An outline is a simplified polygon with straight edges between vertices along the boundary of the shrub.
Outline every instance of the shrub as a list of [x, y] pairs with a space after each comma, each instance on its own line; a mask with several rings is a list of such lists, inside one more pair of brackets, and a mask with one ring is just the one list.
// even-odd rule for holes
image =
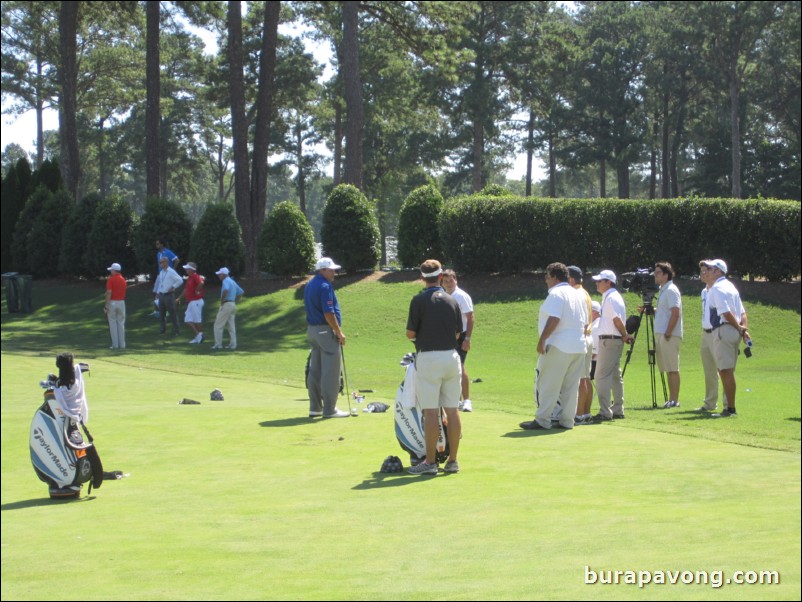
[[83, 258], [83, 264], [88, 275], [95, 277], [108, 274], [107, 269], [114, 262], [120, 263], [125, 275], [134, 275], [136, 271], [136, 265], [135, 256], [131, 242], [134, 228], [134, 217], [129, 204], [119, 199], [112, 199], [98, 202], [92, 221]]
[[64, 227], [74, 206], [74, 202], [67, 190], [61, 189], [53, 193], [49, 194], [42, 207], [41, 211], [34, 220], [26, 238], [27, 246], [27, 260], [30, 273], [35, 276], [52, 276], [58, 273], [59, 255], [62, 244], [62, 235]]
[[15, 226], [13, 235], [11, 252], [13, 269], [19, 272], [30, 272], [28, 253], [28, 237], [36, 221], [43, 210], [46, 203], [53, 194], [47, 187], [41, 185], [26, 200]]
[[374, 269], [380, 258], [380, 234], [376, 218], [370, 204], [364, 195], [353, 185], [338, 185], [329, 195], [324, 210], [321, 231], [321, 237], [325, 256], [329, 256], [348, 270]]
[[425, 260], [431, 258], [442, 259], [442, 251], [438, 226], [438, 219], [444, 203], [442, 196], [435, 186], [429, 185], [414, 189], [405, 200], [399, 213], [398, 236], [398, 257], [402, 267], [417, 267]]
[[94, 193], [86, 196], [74, 205], [63, 231], [61, 249], [58, 266], [60, 274], [87, 276], [97, 275], [86, 269], [85, 254], [87, 250], [87, 243], [97, 208], [102, 199], [98, 194]]
[[133, 244], [139, 272], [155, 276], [158, 270], [154, 242], [159, 239], [178, 256], [181, 261], [187, 261], [186, 254], [190, 248], [190, 243], [192, 236], [192, 224], [186, 213], [180, 205], [174, 202], [155, 198], [147, 200], [146, 208], [135, 231]]
[[213, 274], [221, 267], [225, 266], [236, 273], [241, 273], [244, 268], [245, 247], [242, 238], [241, 228], [230, 205], [216, 204], [209, 204], [199, 221], [192, 238], [189, 255], [182, 261], [192, 261], [197, 264], [199, 273]]
[[277, 204], [269, 214], [262, 228], [259, 239], [259, 268], [270, 273], [285, 276], [289, 276], [306, 274], [313, 268], [315, 260], [315, 248], [313, 231], [305, 216], [294, 203], [288, 201]]

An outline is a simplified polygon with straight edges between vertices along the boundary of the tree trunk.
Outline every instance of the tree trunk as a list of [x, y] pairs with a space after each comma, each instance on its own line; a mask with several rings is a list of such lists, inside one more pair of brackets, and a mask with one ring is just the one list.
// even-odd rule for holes
[[623, 199], [627, 199], [630, 197], [629, 184], [629, 172], [627, 163], [616, 167], [618, 188], [618, 198]]
[[235, 178], [234, 191], [236, 215], [242, 229], [244, 239], [246, 228], [250, 228], [250, 181], [248, 155], [248, 127], [245, 106], [243, 71], [243, 59], [241, 2], [236, 0], [228, 2], [228, 47], [230, 71], [229, 76], [229, 88], [231, 111], [232, 133], [232, 142]]
[[37, 139], [36, 160], [35, 169], [39, 169], [44, 161], [44, 136], [43, 121], [44, 103], [41, 86], [43, 79], [42, 59], [37, 52], [37, 75], [36, 98], [36, 104], [35, 109], [37, 125]]
[[160, 44], [159, 40], [160, 32], [160, 2], [156, 0], [148, 0], [146, 4], [146, 159], [146, 197], [158, 197], [164, 192], [161, 175], [160, 136]]
[[342, 182], [342, 156], [343, 152], [342, 145], [343, 136], [342, 115], [342, 108], [339, 103], [335, 103], [334, 146], [333, 184], [336, 186]]
[[344, 183], [353, 185], [362, 190], [363, 150], [363, 135], [364, 113], [360, 72], [358, 29], [358, 1], [344, 1], [342, 5], [343, 23], [343, 62], [341, 66], [344, 85], [344, 96], [346, 104], [347, 117], [346, 132], [346, 149]]
[[532, 190], [532, 170], [534, 147], [534, 123], [535, 117], [533, 109], [530, 107], [529, 114], [529, 119], [527, 125], [527, 144], [526, 148], [527, 154], [526, 185], [525, 195], [530, 198]]
[[739, 106], [740, 90], [739, 80], [736, 70], [737, 55], [731, 60], [733, 61], [730, 72], [730, 80], [729, 84], [731, 109], [730, 113], [731, 119], [732, 172], [731, 170], [732, 198], [739, 199], [742, 197], [741, 179], [740, 122]]
[[74, 201], [77, 197], [81, 172], [78, 148], [76, 115], [77, 114], [77, 24], [79, 1], [62, 1], [60, 8], [59, 18], [60, 60], [59, 76], [61, 91], [59, 118], [59, 132], [61, 140], [61, 171], [64, 184]]
[[600, 182], [599, 193], [600, 198], [606, 198], [606, 161], [603, 157], [600, 161], [599, 172], [599, 178]]
[[550, 124], [550, 128], [548, 140], [549, 168], [549, 198], [556, 198], [556, 156], [554, 150], [554, 134], [553, 129]]
[[100, 196], [105, 199], [108, 195], [108, 184], [107, 186], [108, 173], [107, 160], [105, 148], [105, 118], [101, 117], [98, 122], [98, 159], [99, 181]]
[[264, 221], [267, 193], [268, 152], [273, 104], [273, 83], [276, 64], [276, 54], [278, 39], [277, 32], [280, 8], [280, 1], [270, 1], [265, 3], [265, 10], [260, 55], [258, 87], [251, 176], [249, 217], [250, 221], [247, 231], [243, 226], [243, 233], [246, 255], [246, 273], [255, 274], [258, 269], [258, 238]]
[[296, 119], [295, 129], [296, 155], [296, 162], [298, 170], [297, 177], [297, 189], [299, 197], [299, 207], [303, 214], [308, 218], [306, 207], [305, 188], [305, 177], [303, 147], [303, 128], [301, 119], [299, 114]]

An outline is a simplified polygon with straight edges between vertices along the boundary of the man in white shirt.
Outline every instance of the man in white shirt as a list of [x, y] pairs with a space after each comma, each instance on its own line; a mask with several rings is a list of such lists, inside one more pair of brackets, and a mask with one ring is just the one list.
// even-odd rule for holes
[[736, 288], [726, 277], [728, 269], [726, 263], [720, 259], [700, 261], [700, 278], [710, 287], [707, 296], [706, 308], [713, 333], [712, 343], [716, 365], [724, 391], [726, 405], [719, 416], [723, 417], [736, 416], [735, 402], [736, 384], [734, 373], [741, 340], [747, 341], [750, 337], [746, 324], [746, 316], [740, 296]]
[[[626, 309], [622, 296], [616, 289], [617, 277], [612, 270], [604, 270], [594, 277], [597, 289], [603, 296], [601, 304], [601, 314], [598, 332], [599, 347], [596, 351], [597, 359], [595, 374], [595, 379], [599, 402], [599, 412], [594, 418], [595, 423], [624, 418], [624, 390], [620, 367], [620, 362], [624, 344], [635, 340], [626, 332]], [[614, 402], [611, 406], [611, 396]]]
[[474, 311], [472, 299], [465, 291], [459, 288], [456, 273], [451, 269], [445, 269], [443, 273], [442, 284], [447, 293], [453, 297], [460, 307], [462, 318], [463, 330], [457, 341], [457, 349], [462, 365], [461, 387], [462, 401], [459, 409], [465, 412], [472, 412], [472, 403], [470, 397], [470, 379], [465, 367], [467, 355], [471, 348], [471, 339], [474, 326]]
[[166, 333], [166, 312], [169, 311], [171, 320], [173, 327], [173, 337], [179, 333], [179, 324], [176, 309], [176, 292], [183, 284], [183, 280], [172, 267], [169, 266], [169, 258], [164, 254], [159, 261], [161, 269], [156, 279], [153, 290], [154, 296], [157, 299], [160, 313], [160, 334]]
[[673, 281], [675, 273], [670, 263], [666, 262], [659, 262], [655, 265], [654, 274], [655, 281], [660, 287], [660, 291], [657, 301], [654, 320], [655, 346], [657, 364], [660, 371], [666, 373], [668, 382], [669, 398], [665, 403], [664, 408], [679, 407], [680, 374], [679, 369], [679, 353], [683, 335], [683, 320], [681, 295], [679, 290]]
[[534, 420], [520, 423], [521, 428], [528, 430], [548, 430], [552, 428], [551, 416], [559, 399], [563, 404], [558, 427], [572, 430], [576, 413], [579, 382], [583, 373], [586, 350], [585, 327], [589, 320], [584, 299], [568, 282], [568, 269], [563, 263], [552, 263], [546, 269], [546, 281], [550, 293], [540, 308], [538, 324], [539, 338], [537, 349], [539, 355], [536, 370], [535, 393], [537, 408]]

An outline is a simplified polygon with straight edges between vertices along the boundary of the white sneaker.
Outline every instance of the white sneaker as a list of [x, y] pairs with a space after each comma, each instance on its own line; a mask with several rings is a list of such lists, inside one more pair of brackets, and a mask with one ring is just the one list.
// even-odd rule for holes
[[344, 412], [339, 410], [340, 409], [335, 408], [335, 410], [333, 414], [327, 415], [323, 415], [323, 418], [327, 419], [332, 418], [342, 418], [351, 416], [348, 412]]
[[462, 408], [461, 408], [463, 412], [472, 412], [472, 405], [471, 400], [467, 399], [465, 400], [464, 400], [462, 404]]

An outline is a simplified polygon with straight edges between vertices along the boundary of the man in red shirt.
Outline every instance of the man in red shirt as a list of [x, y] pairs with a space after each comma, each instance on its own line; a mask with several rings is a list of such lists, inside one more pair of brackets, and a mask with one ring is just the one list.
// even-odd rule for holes
[[187, 302], [185, 317], [185, 321], [195, 333], [195, 337], [188, 343], [192, 344], [198, 344], [202, 343], [204, 339], [204, 335], [202, 331], [202, 311], [204, 304], [204, 280], [202, 276], [197, 273], [197, 265], [193, 262], [189, 262], [182, 267], [188, 275], [182, 295], [178, 296], [177, 303], [183, 295]]
[[125, 300], [127, 284], [125, 279], [121, 274], [121, 267], [119, 263], [114, 263], [106, 269], [110, 272], [106, 287], [104, 312], [107, 316], [112, 342], [110, 349], [126, 349], [125, 336], [125, 319], [126, 315]]

